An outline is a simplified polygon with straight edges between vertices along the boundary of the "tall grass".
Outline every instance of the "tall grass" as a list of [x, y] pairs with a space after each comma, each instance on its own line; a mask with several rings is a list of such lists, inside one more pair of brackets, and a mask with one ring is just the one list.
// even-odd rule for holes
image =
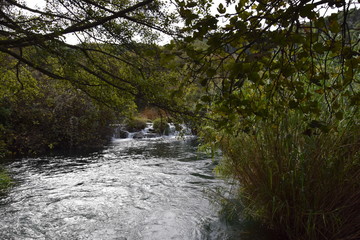
[[222, 136], [221, 145], [225, 158], [217, 169], [220, 174], [233, 178], [239, 182], [241, 200], [245, 208], [245, 213], [255, 219], [262, 222], [290, 239], [305, 240], [337, 239], [348, 240], [360, 239], [360, 127], [357, 123], [339, 125], [336, 130], [332, 130], [326, 133], [320, 132], [305, 133], [306, 126], [294, 117], [282, 119], [276, 123], [264, 123], [251, 133], [241, 133], [236, 136]]

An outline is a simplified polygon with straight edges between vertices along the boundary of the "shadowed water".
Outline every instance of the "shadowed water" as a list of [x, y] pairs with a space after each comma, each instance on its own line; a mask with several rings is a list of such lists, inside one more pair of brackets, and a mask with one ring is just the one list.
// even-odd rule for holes
[[159, 139], [134, 140], [130, 139], [114, 140], [107, 150], [84, 157], [56, 157], [36, 159], [23, 159], [7, 165], [9, 172], [14, 176], [16, 183], [5, 196], [0, 198], [0, 239], [24, 240], [29, 239], [122, 239], [166, 240], [171, 239], [183, 240], [202, 239], [240, 239], [240, 229], [228, 226], [220, 220], [218, 214], [219, 206], [212, 201], [213, 195], [208, 193], [225, 183], [213, 176], [214, 164], [212, 160], [196, 151], [196, 140], [192, 138], [185, 140], [171, 138]]

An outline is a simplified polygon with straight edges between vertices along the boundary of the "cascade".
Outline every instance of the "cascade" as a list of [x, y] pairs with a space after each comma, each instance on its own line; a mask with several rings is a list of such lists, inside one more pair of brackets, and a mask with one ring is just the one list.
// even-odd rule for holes
[[129, 132], [123, 124], [115, 124], [111, 125], [114, 126], [114, 131], [113, 138], [118, 139], [132, 139], [153, 138], [173, 137], [186, 136], [192, 136], [191, 129], [190, 129], [184, 124], [180, 124], [178, 128], [174, 123], [168, 123], [169, 129], [170, 130], [165, 132], [167, 133], [161, 134], [156, 133], [153, 127], [153, 123], [148, 122], [145, 128], [140, 131], [134, 132]]

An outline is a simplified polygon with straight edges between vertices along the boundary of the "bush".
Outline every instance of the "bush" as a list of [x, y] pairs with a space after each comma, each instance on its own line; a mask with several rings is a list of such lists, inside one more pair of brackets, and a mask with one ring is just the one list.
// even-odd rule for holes
[[37, 93], [32, 93], [24, 90], [11, 99], [0, 99], [0, 109], [7, 107], [9, 114], [2, 114], [0, 125], [0, 150], [3, 150], [0, 157], [4, 157], [7, 150], [7, 155], [21, 156], [28, 155], [37, 155], [44, 154], [50, 151], [89, 150], [94, 150], [102, 147], [110, 141], [113, 129], [108, 125], [114, 122], [116, 117], [114, 111], [99, 105], [85, 94], [66, 85], [54, 86], [52, 82], [43, 82], [39, 80], [38, 84], [40, 87]]
[[170, 128], [167, 121], [165, 119], [161, 118], [158, 118], [153, 121], [153, 127], [156, 133], [165, 135], [169, 135], [170, 129]]
[[140, 131], [146, 127], [147, 120], [146, 118], [134, 117], [135, 118], [128, 119], [125, 124], [126, 126], [127, 131], [132, 132]]
[[343, 124], [326, 133], [320, 131], [306, 132], [306, 126], [294, 117], [283, 118], [276, 124], [269, 122], [258, 125], [256, 129], [248, 134], [244, 132], [234, 135], [223, 135], [220, 142], [225, 158], [217, 169], [221, 175], [234, 178], [239, 184], [240, 200], [245, 208], [245, 214], [256, 220], [260, 221], [291, 239], [317, 240], [322, 239], [360, 239], [360, 127], [357, 123], [349, 124]]

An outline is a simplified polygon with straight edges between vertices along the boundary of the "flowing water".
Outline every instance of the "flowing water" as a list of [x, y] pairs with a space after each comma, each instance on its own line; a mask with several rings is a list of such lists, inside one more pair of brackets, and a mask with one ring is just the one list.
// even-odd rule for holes
[[115, 139], [106, 150], [86, 156], [35, 158], [23, 159], [7, 164], [7, 169], [15, 179], [15, 184], [6, 195], [0, 197], [0, 239], [28, 240], [33, 239], [62, 239], [66, 240], [79, 239], [109, 240], [107, 239], [128, 240], [163, 240], [174, 239], [179, 240], [212, 239], [216, 240], [237, 239], [262, 239], [241, 237], [239, 226], [229, 226], [218, 214], [220, 207], [214, 200], [213, 190], [224, 185], [223, 181], [214, 177], [213, 170], [215, 165], [212, 159], [196, 151], [196, 138], [178, 139], [171, 137], [151, 139]]

